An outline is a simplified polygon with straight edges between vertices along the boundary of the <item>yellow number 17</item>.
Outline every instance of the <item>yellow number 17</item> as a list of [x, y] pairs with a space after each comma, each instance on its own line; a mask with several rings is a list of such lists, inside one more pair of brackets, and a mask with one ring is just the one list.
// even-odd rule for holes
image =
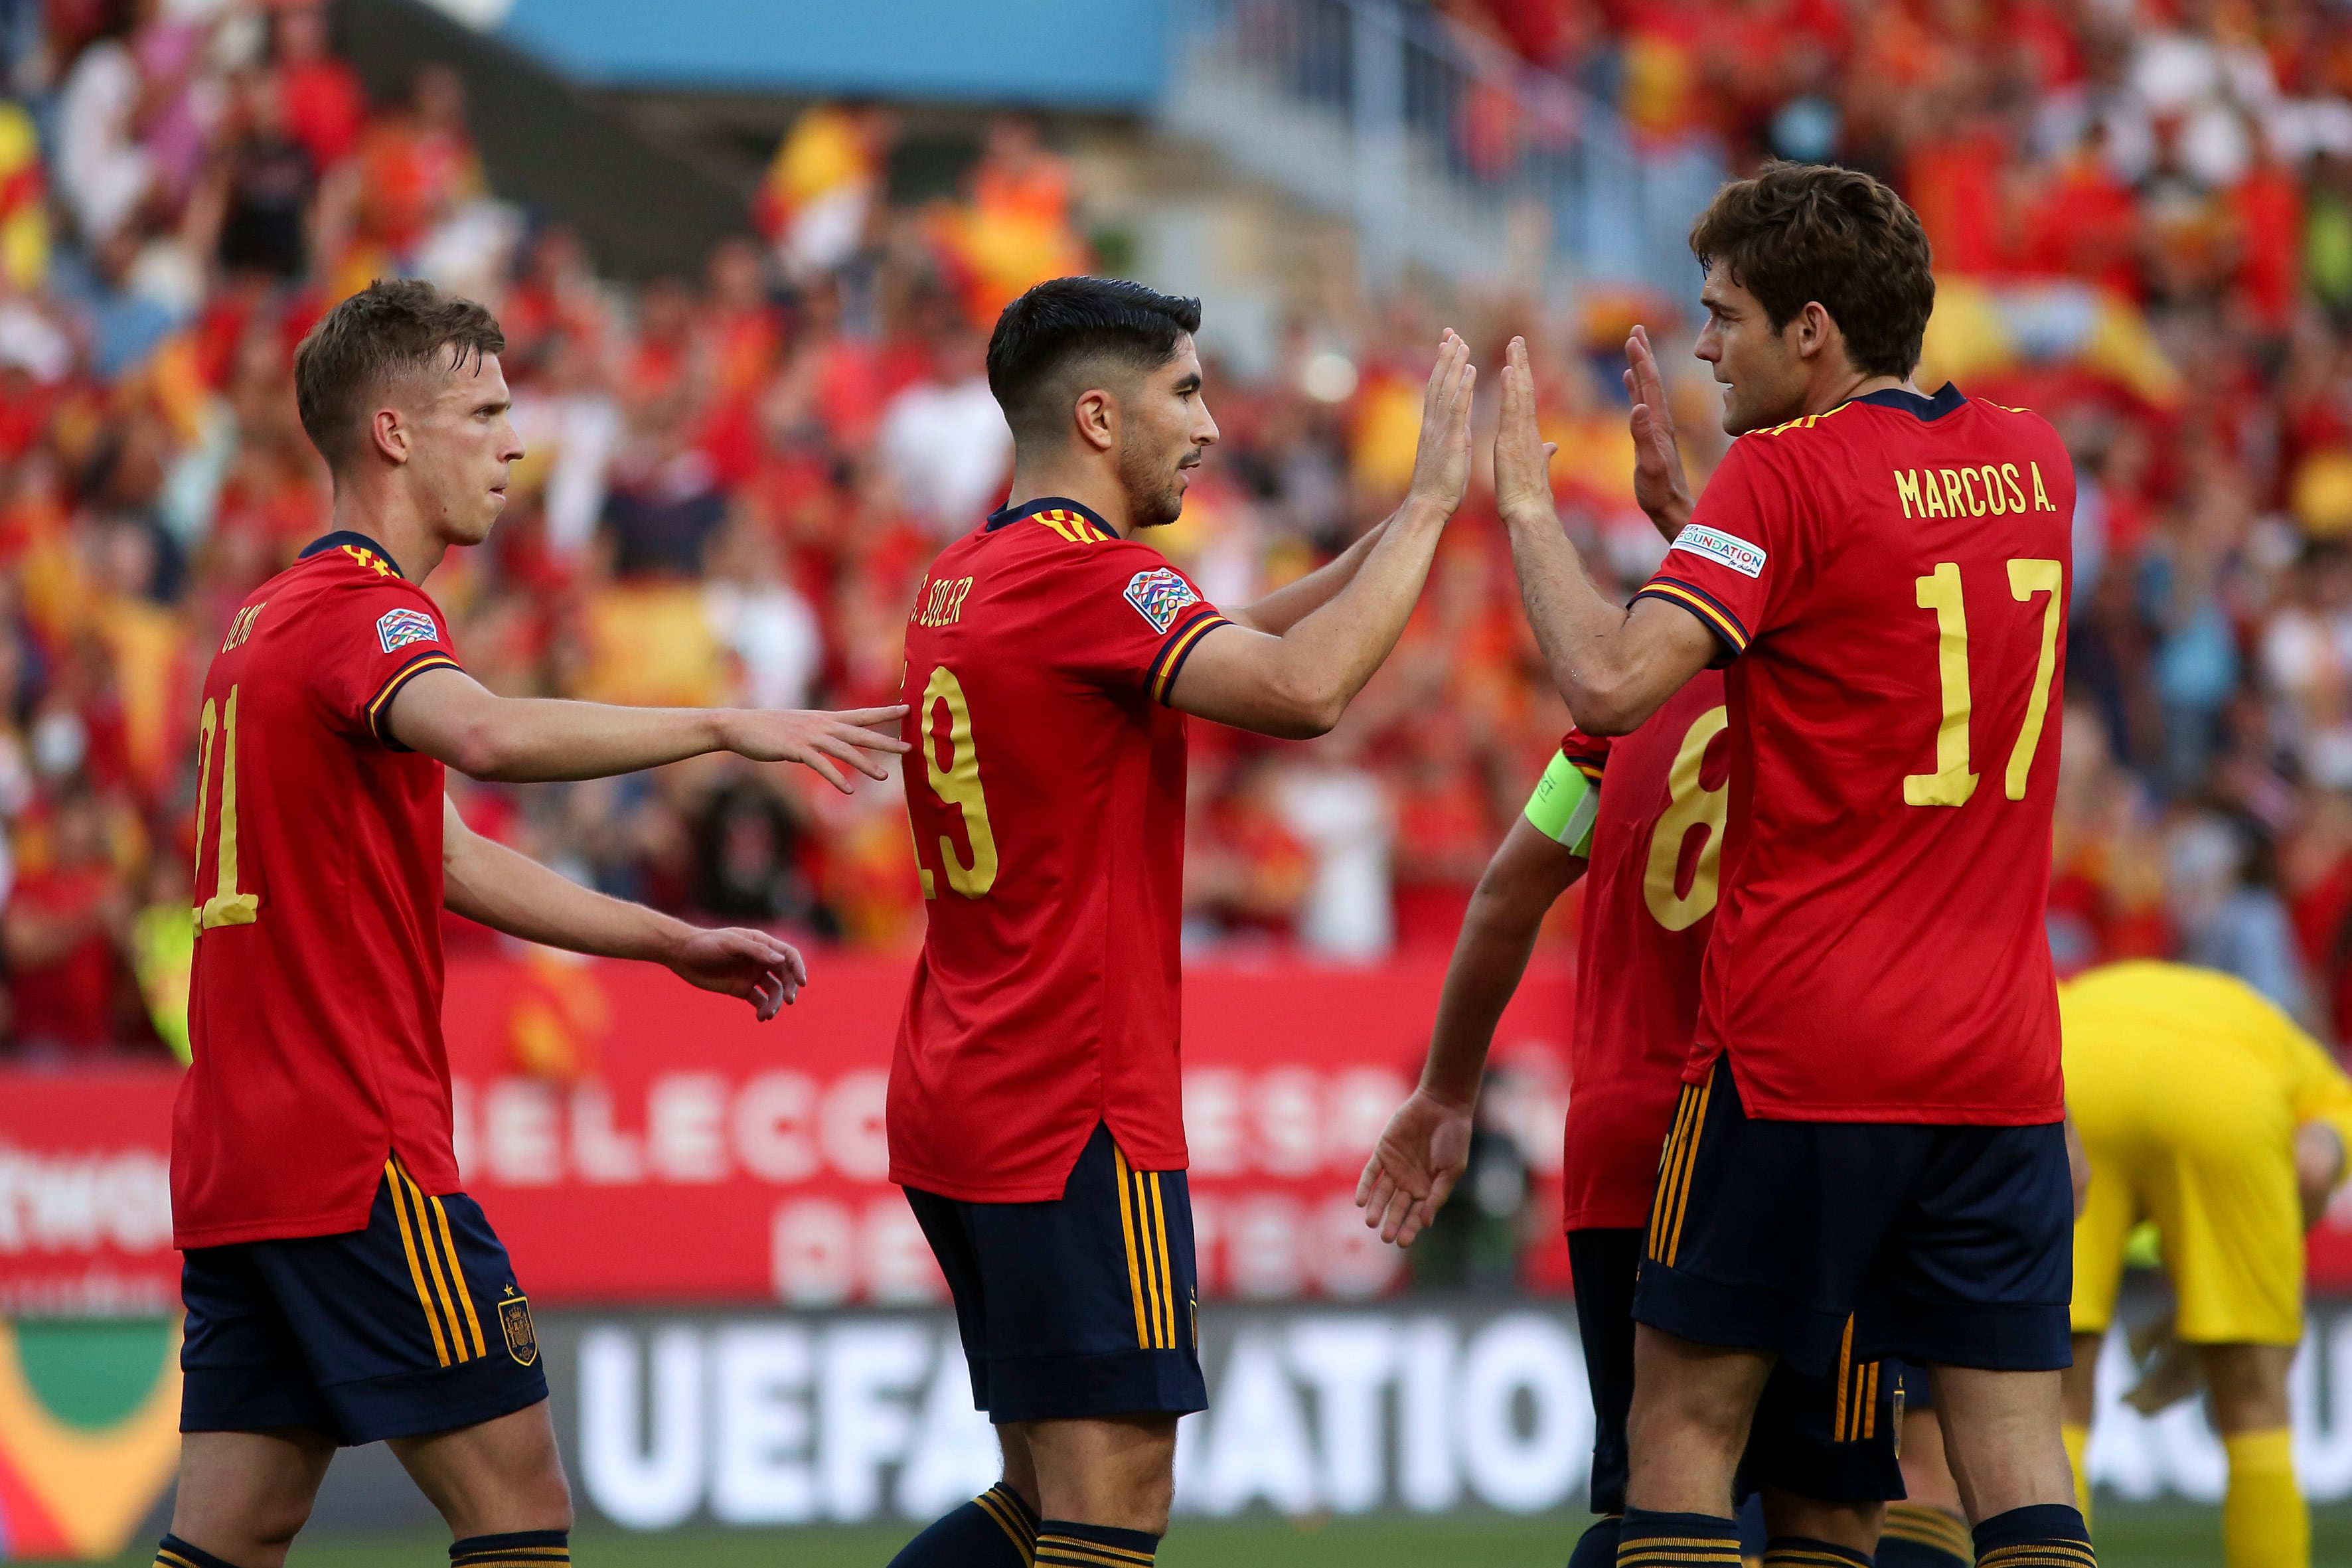
[[[1958, 563], [1946, 562], [1915, 581], [1917, 605], [1935, 613], [1938, 635], [1937, 654], [1942, 714], [1936, 736], [1935, 773], [1906, 775], [1903, 795], [1906, 805], [1959, 806], [1972, 797], [1979, 777], [1971, 769], [1969, 730], [1971, 711], [1966, 613]], [[2021, 728], [2008, 759], [2004, 783], [2007, 799], [2022, 800], [2046, 719], [2056, 660], [2063, 589], [2063, 567], [2057, 560], [2012, 558], [2006, 564], [2012, 599], [2028, 604], [2036, 594], [2046, 594], [2039, 659]]]

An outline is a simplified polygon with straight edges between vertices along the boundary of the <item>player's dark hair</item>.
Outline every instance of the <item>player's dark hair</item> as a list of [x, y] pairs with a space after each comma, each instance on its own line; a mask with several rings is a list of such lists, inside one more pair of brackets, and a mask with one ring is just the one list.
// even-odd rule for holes
[[502, 353], [506, 344], [499, 324], [486, 308], [472, 300], [443, 295], [428, 281], [380, 279], [336, 305], [309, 331], [295, 353], [297, 409], [305, 432], [332, 470], [339, 469], [362, 446], [365, 421], [383, 392], [403, 379], [434, 372], [449, 373], [484, 356]]
[[1202, 314], [1200, 300], [1164, 295], [1129, 280], [1075, 276], [1039, 283], [1003, 308], [992, 337], [986, 361], [990, 386], [1018, 441], [1052, 438], [1068, 415], [1068, 404], [1087, 387], [1074, 383], [1097, 374], [1103, 361], [1131, 373], [1147, 374], [1173, 359], [1181, 338], [1198, 330]]
[[1892, 188], [1865, 173], [1838, 167], [1769, 161], [1754, 177], [1725, 184], [1693, 226], [1688, 244], [1704, 268], [1724, 267], [1730, 279], [1757, 297], [1776, 332], [1811, 301], [1818, 301], [1839, 326], [1856, 367], [1873, 375], [1907, 376], [1917, 364], [1935, 293], [1930, 246], [1916, 215]]

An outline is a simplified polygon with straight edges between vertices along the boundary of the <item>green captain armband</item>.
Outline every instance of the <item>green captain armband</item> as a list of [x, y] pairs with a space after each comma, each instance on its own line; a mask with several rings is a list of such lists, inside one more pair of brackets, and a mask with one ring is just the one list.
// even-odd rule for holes
[[1525, 817], [1535, 826], [1580, 858], [1590, 858], [1598, 804], [1597, 784], [1565, 756], [1556, 752], [1524, 809]]

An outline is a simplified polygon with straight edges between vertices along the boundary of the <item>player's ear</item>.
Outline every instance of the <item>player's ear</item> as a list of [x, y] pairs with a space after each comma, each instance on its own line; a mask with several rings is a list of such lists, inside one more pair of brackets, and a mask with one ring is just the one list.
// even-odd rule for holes
[[394, 465], [404, 465], [411, 454], [409, 433], [405, 422], [397, 409], [379, 408], [370, 416], [369, 443], [376, 454]]
[[1834, 321], [1818, 301], [1807, 301], [1793, 322], [1796, 327], [1795, 347], [1800, 357], [1810, 358], [1825, 350], [1838, 334]]
[[1105, 388], [1094, 387], [1081, 393], [1073, 405], [1074, 427], [1080, 441], [1094, 450], [1107, 452], [1114, 449], [1118, 443], [1118, 411], [1116, 397]]

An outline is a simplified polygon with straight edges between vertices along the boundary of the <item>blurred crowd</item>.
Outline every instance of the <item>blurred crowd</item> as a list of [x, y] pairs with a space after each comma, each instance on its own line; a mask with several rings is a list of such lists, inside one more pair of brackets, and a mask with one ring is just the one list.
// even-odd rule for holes
[[[310, 0], [0, 0], [0, 1037], [34, 1060], [178, 1044], [184, 1029], [195, 687], [230, 608], [324, 528], [326, 479], [293, 415], [291, 348], [327, 305], [375, 275], [422, 274], [497, 310], [528, 455], [491, 542], [452, 558], [430, 582], [471, 671], [495, 690], [642, 703], [856, 706], [895, 697], [904, 619], [929, 556], [1003, 496], [1011, 443], [983, 380], [987, 329], [1030, 282], [1100, 264], [1083, 181], [1045, 125], [1009, 114], [985, 125], [956, 196], [909, 203], [891, 190], [892, 111], [826, 103], [802, 111], [701, 276], [615, 282], [571, 233], [504, 199], [484, 174], [457, 76], [427, 68], [391, 100], [371, 101]], [[1885, 174], [1916, 205], [1936, 244], [1941, 292], [1923, 375], [2048, 413], [2075, 452], [2082, 485], [2053, 940], [2063, 965], [2166, 952], [2241, 973], [2336, 1038], [2352, 1032], [2352, 9], [2302, 0], [1443, 0], [1443, 22], [1577, 81], [1654, 147], [1708, 145], [1737, 169], [1767, 155], [1837, 160]], [[1447, 946], [1480, 869], [1568, 720], [1531, 645], [1489, 500], [1475, 494], [1450, 532], [1405, 642], [1334, 736], [1300, 747], [1194, 726], [1187, 951], [1293, 949], [1347, 962]], [[1664, 550], [1633, 505], [1618, 366], [1633, 321], [1662, 339], [1691, 463], [1701, 479], [1721, 449], [1712, 384], [1686, 357], [1691, 307], [1679, 282], [1533, 300], [1452, 298], [1433, 286], [1299, 305], [1261, 378], [1208, 366], [1222, 440], [1160, 545], [1221, 601], [1243, 603], [1326, 559], [1392, 506], [1409, 477], [1425, 358], [1442, 323], [1462, 327], [1486, 363], [1511, 331], [1534, 342], [1564, 521], [1621, 590], [1644, 577]], [[511, 788], [450, 782], [470, 822], [587, 882], [673, 910], [888, 952], [919, 941], [923, 910], [896, 784], [838, 796], [799, 773], [711, 758], [617, 782]], [[493, 941], [452, 921], [456, 950]]]

